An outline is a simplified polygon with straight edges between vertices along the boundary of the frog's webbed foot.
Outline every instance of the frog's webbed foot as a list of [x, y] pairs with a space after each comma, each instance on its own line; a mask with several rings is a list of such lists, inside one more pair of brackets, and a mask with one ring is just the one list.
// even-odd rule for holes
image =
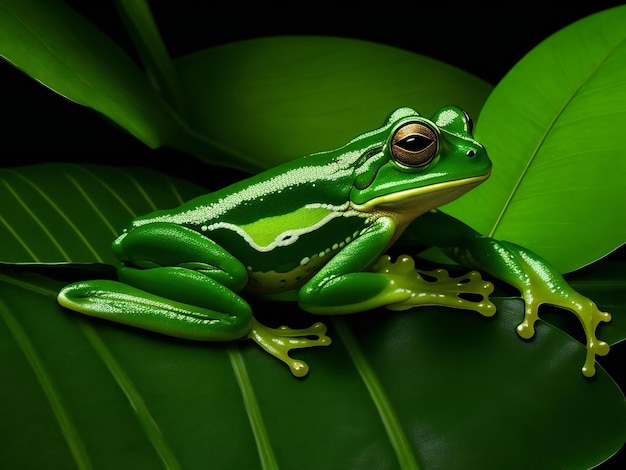
[[535, 287], [532, 291], [528, 289], [521, 294], [526, 304], [524, 319], [517, 327], [518, 336], [529, 340], [535, 333], [534, 325], [539, 318], [538, 309], [541, 304], [549, 304], [569, 310], [577, 316], [583, 328], [586, 339], [586, 358], [581, 372], [587, 377], [592, 377], [595, 373], [595, 356], [603, 356], [608, 354], [610, 348], [607, 343], [598, 339], [596, 335], [596, 328], [602, 322], [609, 322], [612, 316], [608, 313], [600, 311], [594, 302], [573, 290], [553, 292], [547, 288], [539, 288]]
[[582, 370], [583, 375], [590, 377], [595, 374], [595, 356], [605, 356], [609, 351], [609, 345], [596, 337], [596, 329], [601, 322], [609, 322], [612, 316], [608, 313], [600, 311], [594, 302], [572, 288], [557, 270], [537, 255], [518, 245], [508, 242], [498, 242], [500, 249], [504, 249], [512, 256], [511, 260], [518, 264], [522, 274], [505, 280], [518, 289], [526, 305], [523, 321], [518, 325], [517, 330], [520, 337], [527, 339], [531, 338], [535, 332], [534, 325], [539, 318], [538, 309], [543, 304], [547, 304], [562, 308], [572, 312], [577, 316], [583, 328], [586, 339], [586, 358]]
[[494, 287], [492, 283], [483, 280], [477, 271], [473, 271], [458, 277], [452, 278], [444, 268], [428, 271], [416, 270], [413, 258], [407, 255], [399, 256], [395, 263], [391, 261], [390, 257], [386, 255], [380, 258], [370, 271], [392, 276], [396, 286], [411, 293], [410, 297], [402, 302], [385, 306], [391, 310], [405, 310], [415, 306], [424, 305], [439, 305], [476, 311], [484, 316], [491, 317], [495, 312], [495, 305], [489, 300], [489, 296], [493, 291]]
[[251, 329], [247, 336], [257, 343], [267, 352], [287, 364], [295, 377], [304, 377], [309, 372], [309, 366], [303, 361], [291, 358], [288, 353], [293, 349], [297, 349], [319, 346], [327, 346], [331, 344], [331, 338], [326, 335], [327, 328], [323, 323], [319, 322], [315, 323], [308, 328], [300, 329], [292, 329], [286, 326], [281, 326], [277, 328], [270, 328], [259, 323], [253, 316]]

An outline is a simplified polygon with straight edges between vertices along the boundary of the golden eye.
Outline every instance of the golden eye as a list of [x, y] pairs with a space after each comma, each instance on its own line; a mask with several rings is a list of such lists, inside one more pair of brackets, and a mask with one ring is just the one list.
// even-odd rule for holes
[[397, 130], [394, 135], [391, 142], [391, 151], [395, 160], [402, 165], [410, 167], [421, 167], [426, 165], [432, 161], [438, 152], [438, 138], [436, 132], [426, 124], [418, 122], [409, 122]]

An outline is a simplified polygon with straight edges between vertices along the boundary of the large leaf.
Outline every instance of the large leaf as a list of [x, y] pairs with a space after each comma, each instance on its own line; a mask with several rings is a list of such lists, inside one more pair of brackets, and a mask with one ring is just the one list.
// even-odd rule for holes
[[133, 218], [154, 210], [178, 206], [183, 202], [206, 191], [199, 187], [150, 170], [134, 168], [118, 168], [93, 165], [44, 164], [10, 169], [0, 169], [0, 229], [0, 263], [116, 263], [110, 248], [112, 241]]
[[0, 278], [0, 356], [3, 384], [0, 393], [3, 421], [0, 444], [4, 463], [9, 468], [64, 468], [76, 466], [104, 468], [206, 468], [208, 461], [213, 468], [538, 468], [588, 468], [611, 456], [626, 439], [624, 396], [602, 369], [592, 381], [579, 375], [585, 348], [557, 330], [542, 323], [533, 342], [523, 342], [514, 332], [522, 304], [517, 300], [497, 300], [498, 316], [488, 320], [470, 312], [431, 308], [395, 314], [378, 311], [330, 321], [334, 343], [328, 348], [299, 352], [313, 368], [305, 380], [295, 379], [282, 364], [248, 343], [226, 345], [188, 342], [145, 333], [61, 310], [54, 297], [61, 283], [36, 276], [3, 273]]
[[175, 117], [149, 83], [145, 75], [124, 51], [111, 40], [61, 1], [55, 0], [0, 0], [0, 56], [33, 78], [65, 97], [82, 105], [88, 106], [101, 113], [151, 147], [159, 147], [178, 126]]
[[246, 156], [250, 164], [250, 171], [269, 167], [313, 152], [337, 148], [361, 133], [381, 126], [389, 113], [399, 106], [412, 106], [424, 115], [430, 116], [442, 106], [453, 103], [464, 108], [476, 117], [493, 86], [468, 73], [437, 60], [385, 45], [345, 38], [302, 36], [283, 36], [262, 38], [223, 45], [185, 56], [175, 61], [183, 89], [186, 93], [190, 125], [208, 139], [226, 144], [233, 154]]
[[[400, 467], [443, 468], [528, 468], [556, 467], [587, 468], [610, 456], [625, 441], [623, 395], [602, 369], [596, 379], [586, 380], [577, 373], [585, 353], [582, 347], [559, 331], [541, 323], [538, 337], [528, 343], [518, 339], [513, 329], [522, 314], [519, 301], [497, 301], [500, 313], [490, 321], [466, 312], [431, 309], [400, 314], [374, 312], [331, 323], [331, 333], [336, 341], [330, 348], [299, 353], [314, 367], [310, 376], [302, 381], [292, 378], [283, 366], [251, 345], [206, 345], [174, 340], [83, 317], [61, 310], [53, 299], [61, 283], [49, 279], [16, 273], [4, 267], [0, 275], [0, 355], [3, 386], [0, 390], [3, 421], [0, 452], [7, 467], [71, 467], [188, 468], [212, 466], [245, 468], [270, 467], [276, 462], [282, 468]], [[257, 311], [297, 312], [293, 306], [260, 306]], [[96, 250], [100, 259], [110, 256], [104, 238]], [[94, 223], [94, 219], [77, 217], [78, 222]], [[119, 204], [110, 206], [121, 215]]]
[[[126, 52], [111, 39], [88, 22], [60, 0], [0, 0], [0, 56], [19, 69], [57, 93], [77, 103], [93, 109], [141, 141], [153, 148], [164, 146], [183, 150], [201, 157], [210, 164], [247, 170], [256, 165], [247, 163], [245, 157], [234, 158], [222, 143], [209, 141], [189, 128], [181, 116], [172, 106], [177, 105], [175, 90], [167, 89], [161, 90], [166, 102], [147, 77]], [[139, 4], [133, 4], [139, 14], [144, 14], [144, 32], [150, 19], [149, 12]]]
[[[61, 309], [54, 299], [63, 282], [25, 272], [18, 265], [0, 270], [0, 368], [2, 372], [0, 445], [5, 465], [12, 467], [190, 468], [206, 468], [207, 462], [217, 468], [435, 468], [555, 468], [589, 468], [614, 454], [626, 438], [626, 406], [622, 392], [600, 366], [592, 381], [579, 373], [586, 352], [582, 345], [556, 328], [540, 322], [535, 339], [523, 342], [514, 331], [524, 312], [520, 299], [496, 299], [498, 314], [489, 320], [471, 312], [431, 307], [397, 314], [381, 310], [328, 321], [334, 342], [330, 347], [295, 352], [312, 366], [310, 375], [302, 380], [294, 378], [285, 366], [251, 343], [209, 344], [178, 340], [83, 316]], [[198, 188], [136, 169], [127, 177], [120, 170], [89, 166], [90, 172], [67, 164], [15, 169], [17, 175], [42, 173], [66, 191], [73, 185], [84, 188], [63, 211], [80, 232], [117, 224], [119, 220], [146, 209], [147, 199], [169, 205], [178, 193], [193, 193]], [[293, 304], [254, 303], [256, 314], [276, 324], [304, 325], [319, 319], [303, 313]], [[72, 254], [76, 240], [73, 228], [55, 232], [57, 243]], [[34, 213], [64, 195], [46, 186], [47, 198], [28, 202]], [[120, 205], [117, 197], [108, 200], [117, 179], [121, 186], [135, 186]], [[93, 245], [98, 259], [107, 260], [109, 245], [99, 242]], [[83, 201], [97, 201], [97, 211], [84, 211]], [[26, 231], [22, 236], [27, 242], [41, 235]], [[162, 190], [166, 186], [178, 188], [176, 192]], [[118, 178], [104, 179], [109, 171]], [[604, 307], [602, 295], [595, 299]]]
[[620, 6], [585, 18], [552, 35], [524, 57], [496, 87], [482, 110], [477, 124], [476, 135], [486, 146], [495, 166], [491, 179], [463, 198], [447, 206], [444, 210], [462, 219], [484, 234], [519, 243], [544, 256], [563, 272], [568, 272], [594, 261], [626, 242], [626, 220], [623, 207], [626, 200], [626, 140], [622, 137], [626, 125], [626, 6]]
[[344, 38], [310, 37], [286, 37], [258, 39], [209, 49], [178, 60], [171, 67], [145, 2], [119, 2], [156, 87], [117, 44], [59, 0], [0, 0], [0, 56], [35, 79], [67, 98], [96, 110], [151, 147], [167, 146], [191, 153], [211, 164], [255, 172], [304, 154], [339, 146], [360, 133], [380, 126], [387, 115], [397, 106], [414, 106], [426, 115], [443, 105], [455, 102], [476, 116], [492, 87], [482, 80], [444, 63], [392, 47]]
[[166, 47], [161, 38], [157, 27], [152, 16], [147, 0], [117, 0], [118, 10], [125, 21], [126, 29], [131, 36], [146, 69], [148, 76], [155, 82], [155, 86], [160, 92], [164, 99], [184, 117], [185, 111], [182, 102], [182, 96], [175, 70], [171, 61]]

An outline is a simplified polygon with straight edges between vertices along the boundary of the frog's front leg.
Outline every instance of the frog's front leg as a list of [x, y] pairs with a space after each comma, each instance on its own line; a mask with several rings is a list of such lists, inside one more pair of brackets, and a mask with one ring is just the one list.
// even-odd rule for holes
[[408, 293], [392, 287], [386, 276], [371, 272], [365, 272], [381, 254], [393, 236], [394, 224], [390, 218], [383, 217], [367, 228], [356, 239], [346, 246], [300, 289], [298, 300], [301, 307], [308, 312], [319, 314], [342, 314], [363, 311], [378, 307], [401, 302], [408, 297]]
[[[327, 264], [300, 289], [298, 299], [300, 306], [308, 312], [325, 315], [334, 315], [359, 312], [385, 306], [394, 310], [404, 309], [417, 305], [445, 304], [451, 306], [460, 306], [457, 302], [450, 297], [442, 295], [420, 297], [433, 283], [425, 282], [411, 266], [403, 266], [398, 269], [387, 269], [390, 263], [377, 262], [395, 234], [396, 229], [394, 220], [389, 217], [381, 217], [362, 231], [360, 235], [332, 258]], [[444, 296], [449, 302], [442, 300]]]
[[[492, 315], [495, 309], [487, 298], [493, 286], [489, 283], [481, 281], [477, 272], [458, 279], [449, 278], [443, 270], [426, 274], [430, 277], [436, 278], [436, 282], [427, 281], [416, 271], [411, 258], [407, 256], [400, 257], [396, 263], [391, 263], [388, 256], [381, 257], [381, 253], [386, 249], [396, 230], [394, 219], [387, 217], [382, 217], [369, 226], [353, 241], [345, 247], [299, 290], [299, 303], [303, 309], [312, 313], [329, 315], [353, 313], [383, 307], [393, 310], [403, 310], [419, 305], [440, 305], [475, 310], [486, 316]], [[480, 297], [482, 301], [475, 301], [462, 298], [465, 293]]]
[[251, 329], [251, 307], [236, 293], [246, 285], [248, 277], [245, 267], [235, 258], [211, 240], [192, 230], [178, 225], [165, 223], [153, 223], [137, 227], [119, 237], [113, 244], [113, 250], [123, 264], [118, 270], [118, 277], [122, 282], [107, 280], [93, 280], [78, 282], [64, 287], [59, 294], [58, 299], [61, 305], [81, 313], [184, 339], [215, 341], [229, 341], [245, 337]]
[[587, 355], [582, 371], [585, 376], [593, 376], [595, 372], [595, 355], [607, 355], [610, 345], [596, 338], [596, 328], [602, 322], [610, 321], [610, 314], [600, 311], [594, 302], [574, 290], [557, 270], [544, 259], [532, 252], [516, 244], [504, 241], [499, 241], [482, 235], [461, 222], [437, 210], [418, 218], [421, 237], [428, 233], [437, 232], [438, 237], [428, 241], [440, 247], [446, 255], [465, 266], [482, 270], [518, 289], [525, 302], [525, 315], [517, 330], [520, 336], [527, 339], [534, 335], [534, 325], [539, 318], [538, 311], [541, 304], [548, 304], [567, 309], [577, 315], [586, 336]]

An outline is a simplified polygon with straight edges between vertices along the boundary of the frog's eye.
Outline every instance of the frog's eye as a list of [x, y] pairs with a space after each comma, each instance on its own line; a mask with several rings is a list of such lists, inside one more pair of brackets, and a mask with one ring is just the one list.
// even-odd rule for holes
[[431, 162], [438, 152], [438, 138], [436, 132], [430, 127], [423, 123], [417, 122], [410, 122], [399, 128], [395, 133], [391, 142], [391, 151], [395, 160], [402, 165], [410, 167], [421, 167], [426, 165]]

